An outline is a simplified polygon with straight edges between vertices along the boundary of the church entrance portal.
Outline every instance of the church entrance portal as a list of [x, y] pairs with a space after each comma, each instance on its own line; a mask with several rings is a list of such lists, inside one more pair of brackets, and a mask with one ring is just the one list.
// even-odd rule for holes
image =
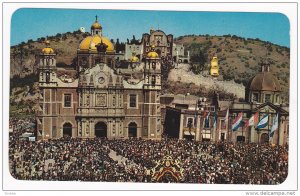
[[237, 136], [237, 142], [245, 142], [245, 137], [243, 136]]
[[107, 137], [107, 125], [103, 122], [98, 122], [95, 126], [95, 136], [98, 137], [102, 137], [100, 138]]
[[137, 137], [137, 124], [133, 122], [131, 122], [128, 126], [128, 137]]
[[269, 141], [269, 137], [267, 133], [263, 133], [262, 135], [261, 133], [261, 138], [260, 143], [262, 144], [270, 142]]
[[72, 124], [70, 123], [65, 123], [63, 126], [63, 137], [72, 137]]

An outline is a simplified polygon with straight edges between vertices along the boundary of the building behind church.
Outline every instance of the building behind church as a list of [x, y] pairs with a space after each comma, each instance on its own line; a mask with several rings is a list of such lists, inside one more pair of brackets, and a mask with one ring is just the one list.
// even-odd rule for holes
[[[97, 18], [91, 27], [91, 35], [82, 40], [77, 49], [77, 62], [75, 68], [56, 67], [55, 50], [48, 45], [40, 53], [39, 74], [39, 110], [36, 115], [38, 139], [60, 138], [66, 136], [84, 138], [105, 137], [110, 138], [117, 138], [140, 137], [146, 139], [160, 139], [162, 135], [182, 139], [194, 139], [200, 141], [228, 141], [257, 142], [262, 143], [269, 142], [269, 134], [273, 119], [279, 113], [279, 131], [276, 131], [272, 139], [272, 143], [284, 144], [288, 142], [289, 122], [288, 106], [281, 101], [281, 88], [276, 78], [271, 74], [269, 65], [261, 65], [262, 69], [250, 82], [246, 89], [246, 100], [242, 102], [234, 100], [225, 101], [219, 99], [217, 94], [210, 98], [201, 98], [190, 95], [161, 95], [161, 80], [164, 62], [168, 61], [173, 64], [190, 62], [189, 52], [185, 53], [184, 46], [175, 44], [172, 34], [166, 34], [162, 31], [151, 29], [149, 33], [143, 33], [141, 41], [126, 44], [124, 53], [116, 53], [115, 47], [108, 38], [103, 35], [102, 27]], [[237, 131], [232, 132], [231, 127], [235, 118], [242, 112], [243, 114], [243, 122], [248, 120], [255, 113], [259, 112], [259, 120], [265, 113], [269, 115], [268, 127], [259, 130], [252, 126], [244, 129], [242, 125]], [[227, 123], [224, 122], [227, 110], [229, 111], [229, 119]], [[218, 118], [214, 126], [215, 114]]]

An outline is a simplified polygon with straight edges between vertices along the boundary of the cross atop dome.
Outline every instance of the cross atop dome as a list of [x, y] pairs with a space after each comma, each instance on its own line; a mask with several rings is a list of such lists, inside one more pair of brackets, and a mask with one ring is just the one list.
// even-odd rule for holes
[[91, 34], [93, 35], [97, 35], [102, 36], [102, 27], [98, 21], [98, 16], [96, 15], [95, 17], [96, 19], [94, 23], [92, 24], [91, 29]]

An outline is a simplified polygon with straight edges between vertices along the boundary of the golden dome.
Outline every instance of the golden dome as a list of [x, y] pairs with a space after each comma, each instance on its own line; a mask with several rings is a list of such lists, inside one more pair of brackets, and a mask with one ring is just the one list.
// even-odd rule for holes
[[102, 29], [102, 27], [98, 21], [98, 16], [96, 16], [96, 21], [92, 24], [91, 28], [92, 30], [97, 29]]
[[97, 52], [97, 48], [96, 46], [102, 42], [108, 46], [106, 52], [111, 53], [115, 52], [114, 51], [114, 46], [110, 41], [108, 38], [102, 36], [101, 38], [99, 35], [93, 35], [95, 36], [90, 36], [86, 37], [83, 41], [82, 40], [79, 46], [79, 50], [84, 51], [88, 51], [90, 50], [94, 52]]
[[91, 29], [102, 29], [102, 27], [97, 21], [93, 23], [91, 27]]
[[135, 56], [134, 56], [129, 60], [132, 62], [139, 62], [139, 58]]
[[54, 50], [53, 49], [49, 47], [46, 47], [42, 49], [42, 53], [45, 54], [53, 54], [54, 52]]
[[149, 58], [159, 58], [159, 55], [154, 51], [152, 51], [148, 53], [147, 56]]
[[46, 47], [42, 49], [42, 53], [45, 54], [53, 54], [54, 52], [54, 50], [49, 46], [50, 44], [49, 40], [47, 40], [45, 41]]

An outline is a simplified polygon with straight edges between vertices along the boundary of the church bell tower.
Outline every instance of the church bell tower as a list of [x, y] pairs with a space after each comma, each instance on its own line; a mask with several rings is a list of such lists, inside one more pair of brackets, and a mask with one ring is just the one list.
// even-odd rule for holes
[[161, 60], [158, 54], [154, 51], [154, 47], [152, 47], [150, 52], [148, 53], [145, 61], [144, 74], [144, 111], [143, 126], [144, 124], [143, 131], [143, 136], [147, 137], [151, 139], [160, 138], [161, 134], [161, 117], [160, 104], [161, 82]]

